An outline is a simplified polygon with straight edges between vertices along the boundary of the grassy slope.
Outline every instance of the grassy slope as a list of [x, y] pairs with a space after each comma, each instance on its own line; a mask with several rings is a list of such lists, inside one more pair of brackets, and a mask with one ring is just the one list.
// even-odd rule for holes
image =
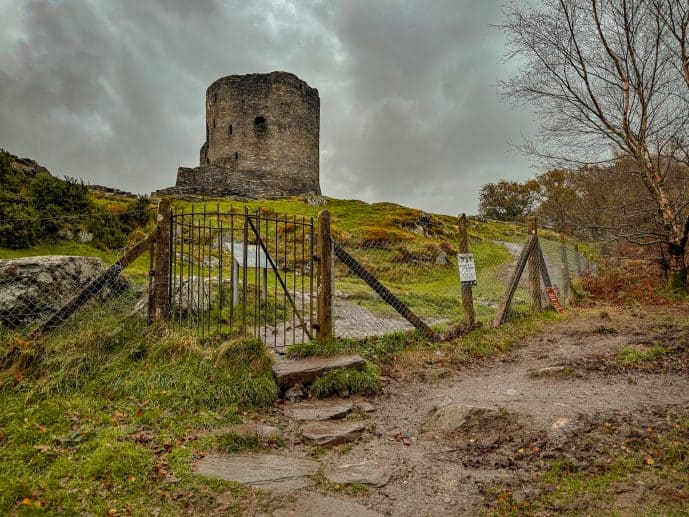
[[[244, 500], [252, 495], [248, 489], [194, 476], [189, 463], [195, 451], [217, 448], [217, 437], [206, 434], [206, 430], [240, 421], [240, 409], [258, 409], [271, 405], [278, 392], [270, 370], [271, 358], [260, 341], [234, 342], [213, 350], [200, 347], [193, 338], [148, 325], [139, 315], [127, 316], [127, 308], [111, 305], [108, 310], [82, 314], [67, 326], [35, 343], [5, 335], [0, 344], [0, 495], [0, 514], [38, 512], [74, 514], [118, 515], [122, 513], [165, 515], [202, 512], [216, 506], [219, 494]], [[239, 511], [238, 503], [227, 508], [230, 513]]]
[[[208, 430], [239, 421], [243, 409], [254, 410], [270, 404], [277, 392], [261, 348], [212, 350], [199, 345], [193, 338], [146, 325], [141, 317], [129, 314], [130, 306], [112, 301], [111, 305], [82, 311], [66, 327], [36, 343], [6, 334], [0, 336], [0, 499], [0, 513], [30, 514], [38, 511], [105, 514], [164, 514], [201, 513], [224, 503], [227, 513], [238, 513], [248, 500], [255, 500], [255, 494], [246, 488], [194, 476], [189, 465], [195, 452], [228, 447], [220, 438], [208, 434]], [[361, 240], [393, 231], [411, 252], [446, 243], [456, 247], [454, 217], [432, 216], [432, 235], [424, 238], [408, 230], [404, 223], [415, 220], [422, 212], [387, 203], [375, 204], [329, 199], [326, 207], [310, 207], [298, 200], [271, 201], [247, 204], [251, 210], [259, 206], [276, 212], [314, 217], [324, 208], [330, 209], [337, 238], [422, 313], [443, 303], [449, 295], [457, 313], [455, 285], [457, 281], [456, 265], [447, 268], [426, 264], [398, 264], [393, 257], [398, 245], [382, 250], [361, 248]], [[493, 240], [515, 241], [524, 240], [523, 230], [512, 225], [471, 221], [471, 244], [488, 293], [500, 294], [499, 284], [488, 281], [501, 275], [511, 256]], [[451, 356], [455, 363], [504, 351], [525, 326], [501, 328], [498, 334], [482, 331], [453, 348]], [[385, 365], [406, 353], [429, 352], [433, 346], [408, 333], [356, 345], [372, 362]], [[110, 265], [120, 253], [99, 251], [85, 244], [62, 243], [23, 250], [0, 250], [0, 258], [47, 254], [96, 255]], [[352, 293], [360, 291], [371, 307], [384, 310], [357, 280], [342, 276], [336, 288]], [[144, 255], [126, 273], [143, 284], [148, 267], [148, 258]], [[331, 379], [320, 388], [328, 391], [342, 379]]]

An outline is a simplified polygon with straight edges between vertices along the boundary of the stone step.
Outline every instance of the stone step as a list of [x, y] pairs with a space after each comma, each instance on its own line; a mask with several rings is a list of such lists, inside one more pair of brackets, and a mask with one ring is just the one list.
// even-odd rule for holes
[[332, 445], [350, 442], [354, 441], [359, 438], [365, 429], [365, 425], [361, 422], [353, 421], [325, 421], [323, 422], [317, 422], [306, 425], [302, 428], [302, 436], [309, 441], [319, 445]]
[[304, 421], [313, 420], [324, 420], [343, 417], [353, 409], [353, 402], [336, 399], [330, 400], [317, 400], [297, 403], [286, 406], [283, 411], [286, 416], [294, 420]]
[[317, 378], [330, 371], [345, 368], [362, 368], [365, 364], [365, 360], [355, 354], [330, 357], [310, 357], [302, 359], [286, 359], [277, 357], [273, 366], [273, 371], [279, 386], [283, 391], [296, 384], [310, 384]]
[[308, 486], [312, 481], [311, 477], [317, 473], [320, 466], [318, 462], [304, 458], [288, 457], [273, 454], [259, 453], [230, 455], [224, 454], [210, 454], [196, 463], [196, 470], [198, 474], [234, 482], [248, 484], [255, 487], [276, 492], [287, 492]]

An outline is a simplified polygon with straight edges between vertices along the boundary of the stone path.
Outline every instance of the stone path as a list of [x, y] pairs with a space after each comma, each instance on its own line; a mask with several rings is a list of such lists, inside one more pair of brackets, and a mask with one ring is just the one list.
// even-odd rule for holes
[[[374, 409], [367, 400], [284, 403], [264, 423], [281, 428], [286, 445], [271, 454], [226, 456], [210, 455], [198, 462], [198, 472], [240, 481], [272, 491], [271, 516], [305, 515], [348, 516], [439, 516], [476, 515], [484, 508], [484, 488], [507, 482], [528, 491], [535, 478], [533, 471], [519, 469], [519, 450], [534, 439], [557, 451], [580, 433], [586, 433], [585, 421], [592, 418], [605, 422], [619, 411], [640, 412], [657, 405], [689, 405], [689, 378], [684, 374], [669, 372], [608, 373], [591, 370], [577, 377], [561, 367], [596, 358], [614, 357], [623, 346], [659, 337], [653, 318], [611, 316], [612, 320], [594, 316], [563, 321], [550, 326], [547, 332], [529, 339], [523, 347], [503, 357], [472, 368], [449, 372], [443, 377], [420, 381], [424, 376], [404, 377], [404, 372], [391, 372], [383, 393], [376, 398]], [[312, 427], [356, 428], [347, 446], [314, 446], [304, 437]], [[371, 489], [351, 495], [337, 487], [367, 484]], [[615, 328], [615, 333], [601, 332], [601, 325]], [[319, 449], [317, 461], [308, 456]]]
[[[413, 330], [414, 327], [401, 317], [395, 315], [385, 316], [376, 315], [367, 308], [340, 296], [335, 296], [333, 305], [334, 331], [336, 336], [358, 339], [373, 336], [380, 336], [390, 333], [400, 331]], [[266, 344], [279, 353], [283, 353], [286, 348], [295, 343], [303, 342], [303, 336], [300, 328], [293, 328], [290, 322], [285, 333], [285, 328], [281, 325], [274, 328], [268, 327], [265, 339]], [[298, 301], [297, 305], [302, 306]]]
[[198, 474], [230, 481], [248, 484], [254, 487], [277, 492], [289, 492], [310, 485], [312, 481], [312, 477], [317, 473], [320, 466], [318, 462], [309, 459], [283, 456], [275, 454], [255, 453], [230, 455], [220, 454], [210, 454], [197, 462], [196, 467]]
[[369, 509], [357, 503], [340, 498], [312, 493], [305, 493], [294, 501], [288, 502], [286, 506], [273, 512], [273, 517], [382, 517], [382, 514]]
[[331, 371], [343, 368], [353, 368], [360, 369], [365, 365], [365, 361], [359, 356], [355, 354], [344, 355], [331, 357], [310, 357], [302, 359], [289, 359], [278, 356], [275, 361], [273, 367], [273, 371], [278, 385], [281, 389], [285, 390], [297, 384], [310, 384], [317, 378]]
[[[354, 502], [314, 493], [294, 492], [314, 485], [314, 480], [322, 466], [320, 462], [306, 457], [295, 450], [278, 453], [221, 454], [211, 453], [196, 462], [196, 472], [201, 475], [247, 484], [272, 493], [274, 497], [284, 493], [291, 494], [300, 493], [296, 501], [290, 497], [285, 505], [272, 515], [278, 516], [299, 515], [324, 515], [333, 517], [364, 516], [374, 517], [380, 514]], [[336, 399], [328, 399], [285, 404], [281, 413], [289, 420], [281, 422], [288, 430], [292, 444], [300, 439], [316, 445], [334, 445], [353, 442], [360, 438], [367, 429], [366, 417], [376, 410], [370, 403], [362, 401], [357, 403]], [[331, 465], [322, 473], [328, 482], [339, 485], [364, 484], [374, 487], [384, 486], [390, 480], [390, 473], [378, 463], [364, 462]], [[224, 429], [224, 431], [245, 435], [253, 433], [260, 436], [284, 436], [283, 431], [266, 423], [251, 422]]]

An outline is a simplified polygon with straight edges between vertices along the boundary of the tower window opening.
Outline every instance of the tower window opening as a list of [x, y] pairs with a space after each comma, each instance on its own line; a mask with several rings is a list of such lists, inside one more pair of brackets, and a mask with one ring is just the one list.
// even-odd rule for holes
[[235, 152], [235, 160], [238, 160], [238, 152]]
[[233, 129], [232, 124], [230, 124], [228, 128], [228, 134], [232, 135]]
[[266, 131], [266, 122], [265, 117], [261, 116], [257, 116], [254, 121], [254, 131], [259, 134], [267, 132]]

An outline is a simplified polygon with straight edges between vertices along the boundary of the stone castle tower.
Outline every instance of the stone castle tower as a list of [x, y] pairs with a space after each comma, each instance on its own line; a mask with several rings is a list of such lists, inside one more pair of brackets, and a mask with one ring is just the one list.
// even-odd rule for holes
[[264, 74], [237, 75], [220, 78], [210, 85], [206, 93], [206, 140], [200, 150], [200, 167], [178, 169], [176, 186], [157, 193], [216, 195], [243, 198], [277, 198], [313, 192], [320, 195], [319, 174], [319, 137], [320, 103], [318, 92], [296, 76], [284, 71]]

